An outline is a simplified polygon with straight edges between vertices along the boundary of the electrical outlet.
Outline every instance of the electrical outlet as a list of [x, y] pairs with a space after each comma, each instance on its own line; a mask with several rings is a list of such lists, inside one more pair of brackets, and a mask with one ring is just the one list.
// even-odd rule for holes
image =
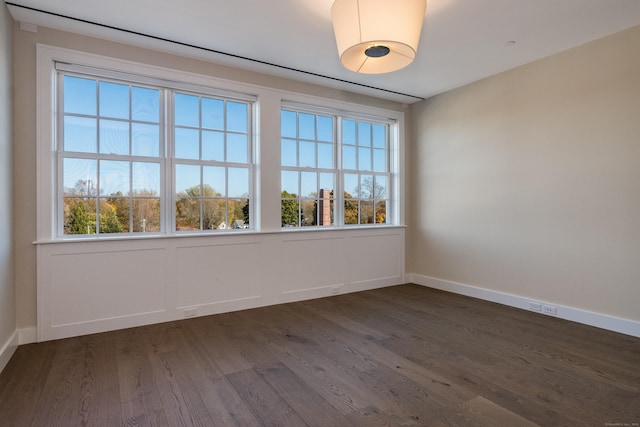
[[542, 308], [542, 312], [545, 314], [555, 316], [557, 315], [557, 308], [554, 306], [547, 305], [543, 305]]
[[193, 307], [192, 308], [188, 308], [184, 310], [184, 318], [188, 318], [197, 316], [197, 308]]
[[542, 304], [537, 302], [534, 302], [530, 301], [529, 304], [529, 309], [532, 311], [541, 312], [542, 310]]

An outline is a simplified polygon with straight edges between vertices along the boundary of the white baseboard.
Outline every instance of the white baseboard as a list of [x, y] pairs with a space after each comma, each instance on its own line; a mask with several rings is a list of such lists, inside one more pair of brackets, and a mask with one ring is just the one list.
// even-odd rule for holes
[[18, 341], [19, 345], [31, 344], [37, 342], [37, 331], [36, 327], [31, 327], [27, 328], [18, 329], [17, 334], [18, 332]]
[[501, 292], [464, 284], [416, 274], [407, 274], [407, 282], [472, 297], [530, 311], [530, 302], [554, 306], [557, 310], [555, 317], [628, 335], [640, 337], [640, 322], [562, 305], [548, 301], [544, 301]]
[[18, 342], [19, 340], [17, 331], [15, 331], [9, 338], [0, 348], [0, 373], [3, 370], [11, 358], [18, 346]]

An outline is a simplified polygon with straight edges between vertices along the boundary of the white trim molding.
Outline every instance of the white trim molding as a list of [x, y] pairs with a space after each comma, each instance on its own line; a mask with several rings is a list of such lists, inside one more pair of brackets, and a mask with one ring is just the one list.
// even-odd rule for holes
[[530, 303], [553, 306], [556, 310], [555, 317], [611, 331], [633, 336], [640, 337], [640, 322], [562, 305], [548, 301], [544, 301], [483, 288], [427, 276], [410, 273], [407, 277], [408, 282], [431, 288], [450, 292], [496, 303], [537, 313], [530, 309]]
[[9, 338], [0, 348], [0, 373], [4, 369], [13, 355], [19, 344], [19, 338], [16, 330]]
[[37, 342], [37, 331], [36, 327], [30, 327], [17, 330], [18, 338], [18, 344], [21, 345], [29, 344]]

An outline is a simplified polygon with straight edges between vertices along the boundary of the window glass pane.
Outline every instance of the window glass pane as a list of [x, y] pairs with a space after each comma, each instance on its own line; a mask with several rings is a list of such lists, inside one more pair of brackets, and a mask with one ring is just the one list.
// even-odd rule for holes
[[87, 79], [69, 76], [64, 76], [63, 82], [64, 86], [64, 98], [63, 100], [65, 113], [71, 113], [89, 115], [96, 115], [96, 80]]
[[63, 184], [65, 196], [74, 196], [97, 195], [97, 160], [91, 159], [65, 158], [63, 162]]
[[281, 162], [282, 166], [297, 166], [297, 144], [296, 140], [286, 139], [282, 139], [281, 144]]
[[195, 198], [180, 198], [176, 200], [176, 231], [191, 231], [200, 229], [200, 217], [201, 199]]
[[359, 223], [358, 208], [358, 201], [353, 199], [348, 199], [345, 193], [344, 208], [344, 225], [351, 225]]
[[343, 165], [343, 169], [347, 169], [356, 170], [356, 147], [352, 146], [343, 146], [343, 156], [342, 161]]
[[132, 162], [132, 194], [136, 196], [156, 196], [160, 195], [161, 180], [160, 175], [160, 164], [156, 163], [136, 162]]
[[319, 197], [324, 197], [328, 198], [332, 196], [329, 194], [333, 191], [335, 184], [334, 185], [335, 179], [335, 175], [332, 173], [320, 173], [320, 190], [324, 189], [327, 194], [324, 195], [320, 194]]
[[107, 202], [114, 208], [118, 221], [122, 228], [122, 232], [128, 232], [131, 230], [130, 225], [130, 203], [131, 199], [126, 195], [121, 196], [111, 196], [107, 198]]
[[[292, 196], [298, 196], [298, 171], [282, 171], [281, 176], [281, 185], [282, 191], [287, 193]], [[283, 197], [288, 197], [290, 196], [283, 195]]]
[[355, 121], [351, 120], [342, 120], [342, 143], [350, 145], [356, 145], [356, 132]]
[[320, 141], [329, 142], [333, 142], [333, 117], [317, 116], [318, 124], [318, 134], [317, 139]]
[[378, 172], [387, 172], [387, 167], [386, 150], [377, 149], [373, 149], [373, 171]]
[[197, 96], [182, 94], [174, 94], [174, 107], [175, 111], [174, 114], [175, 125], [180, 126], [199, 127], [200, 123], [199, 106], [199, 97]]
[[64, 214], [63, 223], [63, 232], [65, 235], [74, 234], [95, 234], [96, 226], [96, 203], [95, 199], [85, 198], [77, 198], [64, 198], [63, 203], [63, 210]]
[[242, 217], [243, 224], [242, 222], [243, 227], [241, 228], [247, 229], [251, 228], [251, 210], [250, 199], [247, 198], [242, 201], [242, 208], [243, 218]]
[[248, 163], [248, 142], [246, 134], [238, 134], [229, 133], [227, 136], [227, 162], [244, 163]]
[[300, 226], [317, 226], [317, 200], [301, 200], [301, 221]]
[[202, 160], [219, 161], [224, 161], [224, 132], [204, 131], [203, 129], [202, 134]]
[[100, 108], [99, 112], [100, 116], [105, 117], [116, 118], [128, 120], [129, 118], [129, 86], [127, 85], [105, 82], [100, 82], [99, 85]]
[[361, 199], [369, 199], [373, 198], [373, 187], [374, 183], [372, 175], [361, 175], [360, 180], [360, 191], [358, 197]]
[[64, 116], [64, 151], [71, 152], [75, 152], [96, 153], [97, 149], [97, 126], [95, 118], [87, 118], [71, 116]]
[[376, 201], [376, 223], [386, 223], [387, 214], [387, 210], [386, 208], [387, 204], [387, 200]]
[[297, 129], [296, 121], [297, 115], [295, 112], [283, 110], [281, 113], [281, 136], [289, 138], [297, 138], [297, 133], [296, 129]]
[[245, 197], [249, 195], [249, 174], [248, 169], [244, 168], [228, 168], [228, 197]]
[[301, 139], [316, 140], [315, 123], [315, 115], [308, 114], [304, 113], [300, 113], [298, 118], [299, 122], [299, 138]]
[[366, 148], [358, 147], [358, 169], [361, 170], [372, 171], [372, 153], [370, 148]]
[[373, 224], [374, 222], [373, 201], [367, 200], [360, 200], [360, 224]]
[[349, 198], [354, 197], [354, 198], [358, 196], [358, 191], [359, 187], [358, 182], [358, 175], [354, 174], [344, 174], [344, 187], [345, 197]]
[[175, 158], [198, 160], [200, 158], [199, 149], [199, 131], [195, 129], [175, 128]]
[[223, 199], [205, 199], [203, 202], [203, 229], [207, 230], [226, 229], [226, 201]]
[[299, 204], [298, 200], [294, 199], [283, 199], [281, 202], [281, 223], [282, 227], [297, 227], [299, 224]]
[[317, 143], [318, 151], [318, 168], [326, 168], [328, 169], [333, 168], [333, 144]]
[[386, 198], [388, 194], [387, 184], [388, 180], [386, 176], [375, 176], [375, 184], [373, 198], [380, 200]]
[[386, 149], [386, 144], [387, 126], [383, 125], [375, 124], [373, 126], [373, 146], [377, 148]]
[[196, 196], [200, 195], [200, 166], [194, 165], [176, 165], [176, 193], [178, 197], [189, 196]]
[[160, 91], [156, 89], [152, 89], [137, 87], [133, 86], [132, 89], [132, 119], [134, 120], [158, 123], [160, 116]]
[[225, 167], [203, 167], [203, 178], [204, 196], [209, 197], [222, 197], [226, 196], [226, 188]]
[[245, 226], [243, 209], [247, 206], [247, 199], [228, 199], [228, 227], [232, 229], [243, 229]]
[[317, 205], [317, 225], [322, 226], [329, 226], [334, 224], [333, 200], [327, 197], [328, 198], [322, 198], [318, 200]]
[[116, 206], [111, 204], [109, 199], [100, 198], [99, 203], [99, 233], [121, 233], [125, 230], [117, 214]]
[[127, 161], [122, 161], [100, 160], [100, 194], [105, 195], [130, 195], [130, 163]]
[[309, 197], [316, 198], [318, 194], [318, 174], [315, 172], [301, 172], [301, 185], [300, 196], [307, 198]]
[[212, 129], [224, 130], [224, 102], [223, 100], [207, 98], [202, 98], [202, 127]]
[[150, 124], [132, 123], [132, 155], [152, 157], [160, 157], [160, 129], [158, 125]]
[[247, 132], [248, 118], [248, 108], [247, 104], [241, 103], [231, 102], [227, 102], [227, 130], [230, 131], [243, 132]]
[[368, 123], [358, 122], [358, 145], [363, 146], [371, 146], [371, 124]]
[[109, 120], [99, 120], [100, 132], [100, 152], [104, 154], [129, 155], [129, 122]]
[[135, 198], [132, 200], [133, 204], [133, 232], [157, 232], [161, 231], [161, 215], [160, 208], [161, 204], [159, 198]]
[[299, 166], [302, 167], [316, 167], [316, 154], [315, 152], [316, 144], [312, 142], [304, 141], [300, 141], [299, 144], [300, 149], [300, 153]]

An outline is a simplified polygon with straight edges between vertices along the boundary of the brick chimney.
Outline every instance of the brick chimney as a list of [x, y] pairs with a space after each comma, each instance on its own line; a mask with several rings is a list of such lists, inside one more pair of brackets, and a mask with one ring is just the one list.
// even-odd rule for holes
[[320, 189], [319, 198], [318, 221], [318, 225], [323, 226], [331, 226], [331, 191], [328, 189]]

